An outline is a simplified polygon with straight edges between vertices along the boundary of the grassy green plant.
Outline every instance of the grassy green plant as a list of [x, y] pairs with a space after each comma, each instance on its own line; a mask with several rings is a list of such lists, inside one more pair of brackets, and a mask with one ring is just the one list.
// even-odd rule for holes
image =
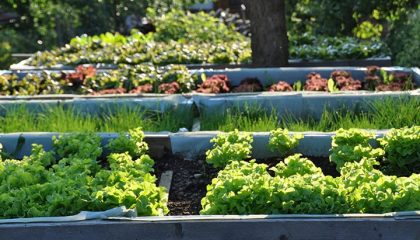
[[381, 129], [400, 128], [406, 126], [420, 125], [420, 100], [415, 98], [386, 98], [365, 103], [365, 108], [355, 111], [350, 111], [344, 108], [334, 111], [325, 108], [319, 121], [310, 116], [301, 118], [297, 118], [291, 114], [287, 114], [279, 115], [275, 109], [272, 109], [267, 112], [262, 107], [254, 106], [243, 109], [238, 108], [230, 108], [223, 115], [211, 114], [204, 114], [201, 119], [201, 130], [210, 130], [231, 131], [235, 129], [242, 131], [270, 131], [277, 128], [286, 128], [292, 131], [335, 131], [341, 128], [348, 129], [352, 128], [373, 129]]
[[3, 110], [3, 116], [0, 116], [0, 132], [4, 133], [17, 132], [125, 132], [131, 129], [139, 127], [146, 131], [177, 131], [183, 127], [190, 128], [192, 120], [184, 111], [168, 111], [164, 113], [149, 111], [137, 107], [133, 108], [125, 107], [117, 108], [113, 111], [105, 111], [99, 115], [87, 114], [71, 108], [67, 109], [61, 106], [51, 107], [43, 107], [37, 111], [32, 111], [26, 105]]
[[270, 131], [277, 128], [279, 119], [274, 108], [270, 113], [265, 112], [263, 108], [255, 105], [251, 106], [246, 106], [242, 112], [239, 108], [233, 108], [227, 109], [224, 115], [212, 114], [208, 114], [204, 113], [201, 117], [201, 130], [217, 130], [227, 132], [232, 131], [236, 129], [242, 130], [247, 129], [245, 130], [249, 132], [266, 131]]

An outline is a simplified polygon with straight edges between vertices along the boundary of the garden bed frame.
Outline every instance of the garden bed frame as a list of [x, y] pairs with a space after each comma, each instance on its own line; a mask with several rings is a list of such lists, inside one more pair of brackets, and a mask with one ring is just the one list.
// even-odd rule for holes
[[78, 240], [88, 239], [93, 240], [101, 240], [162, 239], [230, 239], [234, 240], [251, 239], [257, 240], [262, 239], [285, 240], [300, 239], [335, 239], [398, 240], [414, 240], [420, 238], [420, 219], [398, 219], [391, 217], [358, 214], [354, 216], [344, 217], [332, 217], [303, 215], [263, 216], [198, 216], [176, 217], [146, 217], [130, 219], [112, 219], [65, 223], [45, 223], [11, 224], [0, 225], [0, 235], [3, 239], [14, 240], [21, 240], [43, 239], [48, 240], [65, 239], [69, 240], [73, 239]]

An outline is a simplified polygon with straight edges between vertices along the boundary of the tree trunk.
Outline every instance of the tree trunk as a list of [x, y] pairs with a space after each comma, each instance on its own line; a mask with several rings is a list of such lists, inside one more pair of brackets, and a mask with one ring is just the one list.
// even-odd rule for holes
[[264, 67], [287, 66], [289, 54], [287, 32], [285, 14], [285, 0], [244, 0], [249, 18], [251, 22], [251, 40], [253, 65], [257, 67]]

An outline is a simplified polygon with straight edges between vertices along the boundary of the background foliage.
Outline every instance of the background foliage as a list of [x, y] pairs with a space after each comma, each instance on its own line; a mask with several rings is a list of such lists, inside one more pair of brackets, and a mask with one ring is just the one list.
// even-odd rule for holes
[[[5, 67], [9, 65], [11, 60], [10, 56], [12, 52], [23, 53], [29, 53], [64, 45], [73, 37], [85, 33], [91, 35], [110, 31], [126, 33], [125, 21], [128, 16], [135, 16], [137, 20], [145, 16], [148, 7], [153, 8], [158, 15], [165, 13], [170, 9], [185, 9], [191, 4], [202, 0], [143, 0], [139, 1], [129, 0], [4, 0], [0, 2], [0, 9], [7, 12], [14, 12], [20, 15], [18, 19], [7, 24], [0, 25], [0, 67]], [[341, 1], [329, 0], [287, 0], [287, 14], [289, 35], [300, 35], [306, 32], [329, 36], [356, 36], [360, 38], [385, 40], [390, 46], [396, 65], [419, 66], [420, 49], [416, 47], [420, 33], [419, 13], [420, 5], [417, 0], [374, 0], [370, 1], [358, 0], [345, 0]]]

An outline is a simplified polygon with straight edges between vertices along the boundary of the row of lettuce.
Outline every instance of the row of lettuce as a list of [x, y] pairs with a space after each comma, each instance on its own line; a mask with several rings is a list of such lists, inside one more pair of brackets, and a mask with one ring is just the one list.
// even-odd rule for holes
[[[134, 30], [128, 37], [117, 33], [107, 33], [96, 36], [82, 35], [71, 40], [69, 44], [50, 51], [38, 52], [30, 60], [28, 65], [35, 66], [74, 65], [87, 63], [134, 64], [149, 62], [157, 65], [178, 64], [204, 64], [208, 63], [219, 64], [251, 63], [251, 47], [249, 38], [238, 33], [233, 25], [227, 25], [221, 20], [203, 12], [197, 13], [190, 13], [174, 10], [164, 15], [152, 17], [156, 30], [146, 34]], [[349, 37], [339, 38], [317, 36], [315, 37], [306, 34], [301, 36], [289, 36], [290, 42], [290, 57], [301, 59], [354, 59], [389, 56], [390, 52], [387, 46], [383, 42], [375, 40], [369, 41]]]
[[117, 206], [124, 206], [135, 209], [141, 215], [162, 215], [168, 212], [166, 194], [164, 189], [156, 186], [156, 177], [152, 174], [154, 162], [146, 153], [147, 147], [143, 140], [144, 134], [139, 130], [131, 130], [129, 138], [123, 135], [109, 142], [105, 149], [110, 152], [105, 159], [99, 158], [104, 150], [101, 146], [101, 139], [94, 134], [82, 134], [66, 135], [53, 139], [54, 145], [54, 150], [45, 152], [42, 145], [33, 145], [32, 154], [22, 160], [7, 160], [7, 154], [3, 153], [2, 160], [0, 164], [0, 210], [2, 218], [45, 216], [55, 216], [75, 214], [83, 210], [105, 210]]
[[[201, 214], [298, 213], [378, 213], [420, 209], [420, 148], [420, 127], [416, 126], [410, 128], [394, 129], [378, 140], [381, 148], [374, 148], [370, 143], [376, 135], [365, 131], [356, 129], [337, 131], [337, 135], [332, 139], [331, 162], [336, 163], [340, 173], [339, 177], [326, 176], [312, 161], [297, 154], [289, 156], [298, 144], [303, 135], [290, 135], [288, 131], [283, 129], [273, 130], [270, 135], [269, 146], [278, 153], [279, 158], [287, 157], [270, 169], [266, 165], [250, 159], [253, 138], [251, 134], [236, 131], [220, 134], [212, 140], [214, 147], [206, 153], [206, 162], [221, 170], [207, 187], [207, 194], [202, 200]], [[69, 215], [84, 210], [103, 210], [118, 206], [124, 206], [137, 210], [138, 215], [164, 215], [168, 213], [166, 189], [156, 186], [156, 178], [153, 174], [153, 161], [147, 154], [148, 147], [144, 140], [144, 133], [139, 129], [134, 129], [109, 142], [105, 147], [101, 147], [100, 138], [94, 134], [88, 133], [71, 134], [53, 138], [54, 149], [46, 152], [41, 145], [33, 145], [32, 154], [21, 160], [11, 160], [6, 152], [2, 152], [0, 163], [0, 210], [1, 218]]]
[[[330, 159], [336, 165], [340, 175], [336, 177], [326, 175], [309, 159], [304, 157], [300, 154], [289, 155], [303, 135], [290, 135], [287, 130], [279, 129], [272, 131], [268, 145], [281, 156], [288, 156], [284, 160], [270, 168], [264, 163], [258, 163], [254, 160], [249, 160], [252, 149], [252, 136], [245, 133], [233, 132], [219, 136], [213, 140], [215, 147], [207, 152], [207, 161], [222, 169], [207, 188], [207, 194], [201, 201], [202, 207], [201, 214], [317, 214], [358, 213], [383, 213], [387, 212], [417, 210], [420, 208], [420, 132], [420, 127], [392, 130], [382, 138], [378, 139], [381, 147], [376, 149], [369, 143], [375, 135], [366, 131], [355, 129], [337, 131], [337, 135], [333, 138]], [[404, 175], [407, 177], [400, 177], [396, 175]]]
[[54, 94], [121, 94], [130, 93], [134, 94], [147, 93], [161, 93], [168, 94], [196, 92], [207, 93], [252, 92], [270, 91], [275, 92], [300, 91], [326, 91], [330, 92], [366, 90], [375, 91], [393, 91], [410, 90], [416, 88], [412, 73], [401, 71], [388, 72], [376, 66], [371, 66], [366, 69], [364, 79], [359, 80], [353, 78], [350, 72], [341, 70], [332, 71], [328, 79], [323, 77], [318, 72], [310, 72], [304, 82], [300, 81], [291, 84], [284, 80], [276, 79], [270, 84], [266, 85], [259, 79], [251, 76], [244, 79], [237, 85], [232, 84], [227, 75], [219, 74], [209, 76], [193, 73], [182, 65], [171, 65], [160, 67], [148, 64], [133, 65], [122, 65], [116, 70], [100, 71], [91, 66], [80, 65], [73, 71], [68, 72], [52, 71], [45, 71], [25, 74], [21, 80], [18, 75], [11, 73], [0, 75], [0, 95], [31, 95]]

